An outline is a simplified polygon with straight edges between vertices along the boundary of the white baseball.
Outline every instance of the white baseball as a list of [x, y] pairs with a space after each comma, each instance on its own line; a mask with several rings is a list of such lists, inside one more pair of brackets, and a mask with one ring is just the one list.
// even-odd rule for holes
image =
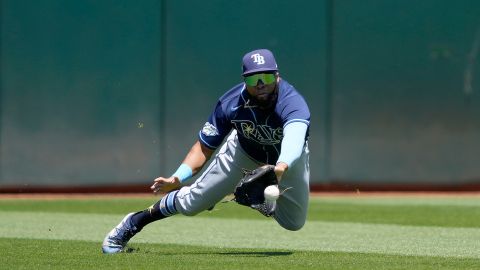
[[279, 189], [277, 185], [270, 185], [265, 188], [264, 193], [265, 200], [270, 202], [275, 201], [277, 200], [280, 195], [280, 193]]

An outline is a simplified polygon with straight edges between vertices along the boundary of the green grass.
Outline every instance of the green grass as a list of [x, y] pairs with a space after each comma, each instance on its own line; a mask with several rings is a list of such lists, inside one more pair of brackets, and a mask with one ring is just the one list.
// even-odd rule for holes
[[0, 269], [50, 269], [54, 268], [73, 269], [278, 269], [477, 269], [480, 264], [480, 196], [409, 197], [359, 196], [315, 197], [311, 200], [307, 225], [299, 232], [290, 232], [282, 229], [274, 222], [247, 208], [232, 203], [218, 204], [213, 211], [203, 213], [196, 217], [177, 216], [149, 225], [129, 243], [133, 252], [107, 256], [101, 253], [100, 246], [104, 236], [126, 213], [146, 208], [158, 198], [152, 196], [139, 198], [108, 198], [40, 200], [22, 199], [0, 199], [0, 240], [1, 260]]
[[134, 252], [107, 256], [100, 254], [98, 243], [81, 241], [35, 240], [0, 238], [0, 248], [3, 252], [3, 263], [4, 269], [95, 269], [99, 268], [112, 269], [269, 269], [420, 269], [478, 269], [478, 260], [472, 259], [435, 258], [420, 256], [399, 256], [358, 253], [298, 251], [293, 252], [286, 249], [273, 251], [268, 249], [245, 249], [223, 248], [166, 244], [136, 244]]

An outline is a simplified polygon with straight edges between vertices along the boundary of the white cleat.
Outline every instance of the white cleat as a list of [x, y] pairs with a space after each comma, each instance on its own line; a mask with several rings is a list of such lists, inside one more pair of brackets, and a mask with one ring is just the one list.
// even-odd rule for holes
[[123, 220], [114, 228], [108, 233], [104, 240], [102, 245], [102, 249], [103, 253], [108, 254], [112, 254], [122, 252], [128, 242], [138, 231], [136, 227], [131, 224], [131, 217], [136, 213], [130, 213], [125, 216]]

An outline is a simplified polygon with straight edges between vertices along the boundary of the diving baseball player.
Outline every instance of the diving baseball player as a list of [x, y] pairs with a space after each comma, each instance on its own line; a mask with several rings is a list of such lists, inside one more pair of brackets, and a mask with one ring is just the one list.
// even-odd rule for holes
[[[242, 177], [244, 169], [252, 170], [267, 164], [274, 165], [274, 170], [280, 190], [287, 190], [274, 203], [265, 203], [265, 207], [258, 210], [266, 216], [271, 216], [285, 229], [294, 231], [302, 228], [306, 220], [309, 197], [309, 161], [308, 138], [310, 119], [310, 112], [304, 99], [293, 86], [279, 76], [276, 60], [270, 50], [260, 49], [247, 53], [243, 58], [243, 82], [228, 90], [218, 101], [208, 120], [198, 134], [198, 138], [175, 173], [169, 177], [157, 177], [151, 187], [154, 193], [166, 193], [163, 198], [145, 210], [129, 214], [114, 228], [105, 237], [102, 247], [103, 253], [117, 253], [122, 251], [129, 240], [147, 224], [179, 213], [190, 217], [211, 208], [227, 195], [232, 193]], [[192, 185], [187, 186], [182, 183], [199, 172], [210, 159], [212, 159], [208, 166]]]

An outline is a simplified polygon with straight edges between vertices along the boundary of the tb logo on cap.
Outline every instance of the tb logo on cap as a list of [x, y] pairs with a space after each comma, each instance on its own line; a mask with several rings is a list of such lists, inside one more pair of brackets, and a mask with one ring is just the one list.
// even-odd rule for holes
[[251, 57], [249, 57], [255, 59], [252, 61], [258, 65], [265, 64], [265, 61], [263, 56], [258, 53], [251, 55]]

